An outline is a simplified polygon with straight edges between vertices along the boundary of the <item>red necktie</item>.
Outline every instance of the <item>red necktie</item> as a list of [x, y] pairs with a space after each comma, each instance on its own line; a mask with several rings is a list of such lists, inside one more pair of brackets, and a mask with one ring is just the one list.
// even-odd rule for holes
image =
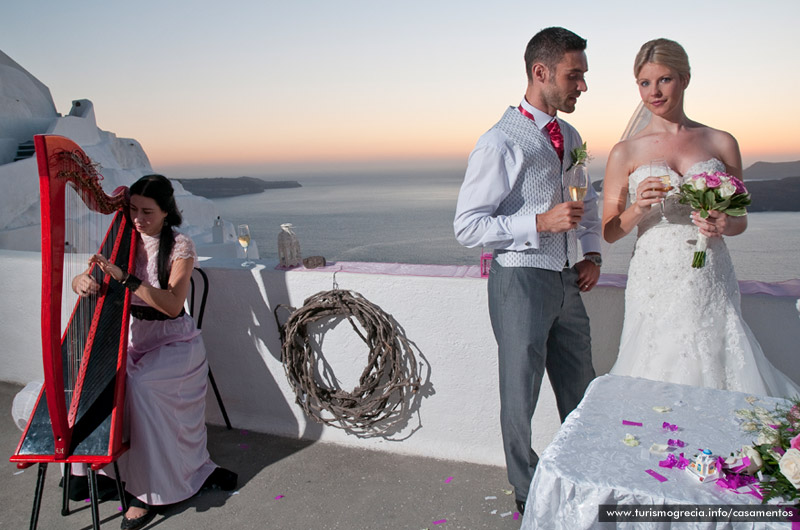
[[[563, 163], [564, 147], [564, 138], [556, 119], [551, 120], [544, 128], [549, 132], [551, 143], [560, 159]], [[525, 116], [535, 122], [534, 116], [523, 107], [520, 104], [517, 109]]]
[[555, 150], [559, 157], [559, 159], [563, 161], [564, 149], [564, 139], [557, 121], [558, 120], [554, 119], [545, 126], [549, 134], [551, 142]]

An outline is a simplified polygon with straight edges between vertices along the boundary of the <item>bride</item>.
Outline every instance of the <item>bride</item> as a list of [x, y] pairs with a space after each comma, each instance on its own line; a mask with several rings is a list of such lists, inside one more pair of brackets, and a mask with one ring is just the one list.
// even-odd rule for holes
[[[604, 189], [603, 237], [612, 244], [637, 228], [637, 242], [630, 262], [625, 302], [625, 315], [618, 358], [610, 373], [764, 395], [790, 397], [800, 393], [800, 388], [766, 359], [755, 337], [741, 316], [738, 284], [723, 236], [736, 236], [747, 228], [747, 216], [734, 217], [712, 210], [706, 220], [677, 200], [676, 187], [683, 178], [704, 172], [723, 171], [742, 179], [742, 159], [734, 136], [688, 119], [682, 101], [691, 76], [687, 54], [677, 42], [661, 38], [645, 43], [635, 58], [634, 72], [642, 101], [639, 116], [633, 119], [621, 141], [611, 150], [606, 170]], [[697, 233], [709, 237], [705, 267], [697, 269], [691, 267]], [[655, 170], [651, 177], [651, 163], [660, 159], [666, 162], [672, 187], [665, 186]], [[647, 125], [637, 131], [637, 123], [643, 115]]]

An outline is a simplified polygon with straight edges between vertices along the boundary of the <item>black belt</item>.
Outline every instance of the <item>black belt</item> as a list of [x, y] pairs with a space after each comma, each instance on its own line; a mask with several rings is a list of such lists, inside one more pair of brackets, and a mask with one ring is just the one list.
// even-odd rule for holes
[[152, 307], [148, 306], [135, 305], [131, 304], [130, 307], [130, 314], [135, 318], [140, 320], [157, 321], [171, 320], [179, 318], [185, 314], [185, 310], [183, 307], [180, 313], [176, 317], [172, 317]]

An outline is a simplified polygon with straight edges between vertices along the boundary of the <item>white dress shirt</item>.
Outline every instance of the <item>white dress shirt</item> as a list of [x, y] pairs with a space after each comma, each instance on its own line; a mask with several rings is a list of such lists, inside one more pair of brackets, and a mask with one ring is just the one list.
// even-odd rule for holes
[[[504, 216], [495, 216], [494, 212], [514, 186], [524, 158], [522, 150], [502, 131], [492, 128], [479, 139], [469, 158], [468, 165], [458, 199], [454, 224], [455, 235], [460, 244], [470, 248], [481, 246], [486, 248], [522, 251], [532, 248], [539, 248], [539, 237], [536, 227], [536, 215]], [[583, 253], [599, 253], [601, 248], [600, 221], [598, 214], [598, 197], [594, 187], [590, 186], [584, 201], [585, 209], [578, 235]], [[521, 106], [533, 115], [536, 124], [541, 130], [555, 118], [535, 108], [523, 99]], [[566, 168], [571, 164], [570, 153], [565, 153]]]

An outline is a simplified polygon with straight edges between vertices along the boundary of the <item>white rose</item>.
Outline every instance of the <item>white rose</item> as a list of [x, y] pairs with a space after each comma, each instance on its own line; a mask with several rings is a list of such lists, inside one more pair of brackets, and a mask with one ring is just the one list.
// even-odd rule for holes
[[781, 458], [779, 464], [779, 468], [781, 472], [791, 483], [796, 489], [800, 489], [800, 450], [796, 449], [789, 449]]
[[700, 191], [706, 189], [706, 182], [704, 178], [698, 178], [696, 179], [692, 178], [691, 180], [691, 184], [694, 189]]
[[750, 465], [746, 468], [745, 472], [750, 475], [754, 474], [757, 471], [763, 466], [763, 461], [758, 451], [753, 447], [748, 445], [743, 447], [741, 453], [743, 457], [748, 457], [750, 460]]
[[722, 198], [726, 198], [732, 196], [736, 191], [736, 187], [729, 181], [727, 181], [722, 183], [719, 187], [719, 193]]

